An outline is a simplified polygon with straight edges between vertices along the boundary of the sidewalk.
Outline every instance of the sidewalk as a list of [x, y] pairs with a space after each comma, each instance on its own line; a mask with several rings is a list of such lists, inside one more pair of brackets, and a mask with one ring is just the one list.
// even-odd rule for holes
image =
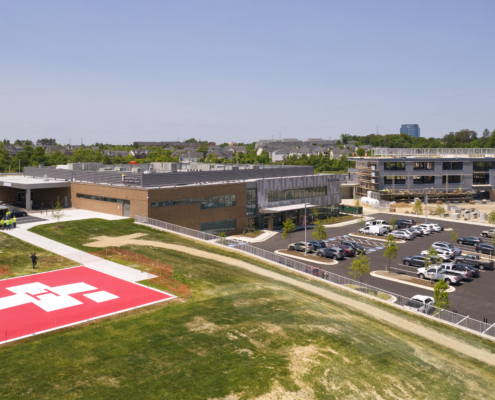
[[[116, 220], [125, 219], [128, 217], [125, 217], [108, 214], [85, 210], [79, 209], [63, 209], [64, 215], [61, 219], [61, 223], [69, 221], [97, 218], [108, 220]], [[29, 229], [32, 227], [42, 224], [46, 224], [58, 222], [54, 219], [50, 210], [48, 210], [48, 213], [33, 212], [29, 212], [28, 215], [34, 217], [41, 218], [44, 220], [18, 225], [24, 229]], [[21, 222], [23, 217], [17, 218], [18, 222]]]
[[[63, 244], [28, 231], [30, 227], [41, 224], [51, 223], [55, 222], [49, 213], [50, 220], [31, 223], [27, 224], [23, 224], [14, 229], [3, 231], [3, 232], [26, 242], [42, 248], [51, 252], [102, 272], [107, 273], [122, 279], [133, 282], [141, 281], [148, 278], [148, 274], [138, 270], [110, 261], [101, 258]], [[95, 218], [100, 218], [109, 220], [122, 219], [122, 217], [82, 210], [69, 210], [72, 211], [67, 217], [62, 219], [64, 222], [72, 220]]]

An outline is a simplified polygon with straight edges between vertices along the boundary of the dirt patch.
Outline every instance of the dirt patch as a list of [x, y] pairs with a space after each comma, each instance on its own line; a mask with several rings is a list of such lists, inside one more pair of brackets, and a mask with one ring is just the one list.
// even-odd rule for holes
[[[386, 325], [391, 325], [399, 329], [421, 337], [442, 346], [447, 347], [464, 355], [495, 367], [495, 355], [489, 353], [482, 348], [478, 348], [460, 340], [449, 336], [438, 331], [433, 328], [423, 327], [419, 330], [416, 322], [366, 303], [343, 296], [320, 287], [314, 286], [310, 284], [249, 263], [244, 261], [185, 246], [165, 243], [149, 240], [137, 240], [138, 237], [147, 236], [141, 232], [132, 235], [117, 237], [99, 237], [97, 241], [86, 244], [85, 246], [96, 247], [103, 247], [120, 246], [127, 244], [158, 247], [185, 253], [245, 269], [253, 273], [308, 291], [329, 300], [346, 306], [356, 310], [360, 313], [376, 319]], [[200, 317], [202, 321], [207, 321]]]
[[435, 285], [428, 281], [418, 278], [405, 275], [392, 273], [384, 271], [375, 271], [374, 273], [381, 276], [388, 277], [399, 280], [416, 284], [430, 288], [431, 288]]
[[189, 328], [190, 331], [195, 332], [206, 333], [211, 334], [220, 329], [221, 328], [217, 325], [206, 320], [205, 318], [196, 316], [193, 321], [185, 324], [185, 326]]

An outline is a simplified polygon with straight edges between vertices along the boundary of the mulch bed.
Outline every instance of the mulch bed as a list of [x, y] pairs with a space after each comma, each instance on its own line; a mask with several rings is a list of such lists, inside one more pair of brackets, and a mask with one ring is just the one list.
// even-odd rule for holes
[[392, 273], [384, 271], [375, 271], [375, 274], [396, 279], [399, 280], [416, 284], [430, 288], [434, 286], [434, 283], [430, 283], [430, 282], [431, 281], [422, 279], [401, 274]]
[[324, 262], [333, 263], [333, 259], [323, 258], [325, 257], [319, 257], [315, 255], [310, 255], [312, 254], [305, 255], [304, 252], [292, 251], [284, 250], [280, 250], [277, 252], [285, 255], [303, 258], [309, 261], [313, 261]]
[[[352, 233], [352, 235], [357, 236], [368, 239], [376, 239], [387, 240], [388, 236], [388, 235], [379, 236], [362, 234], [363, 233]], [[394, 241], [402, 240], [394, 238]]]

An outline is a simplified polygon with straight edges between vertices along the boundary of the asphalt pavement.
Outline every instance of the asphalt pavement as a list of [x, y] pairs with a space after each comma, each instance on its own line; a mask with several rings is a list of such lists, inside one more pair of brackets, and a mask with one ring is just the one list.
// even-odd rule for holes
[[[483, 270], [480, 278], [476, 278], [471, 281], [464, 281], [460, 284], [454, 285], [455, 291], [449, 294], [450, 310], [463, 314], [482, 321], [485, 317], [491, 325], [495, 322], [495, 270]], [[360, 227], [357, 223], [340, 227], [332, 227], [326, 228], [329, 240], [329, 244], [333, 243], [338, 244], [343, 240], [351, 240], [359, 243], [366, 248], [372, 271], [385, 270], [389, 260], [383, 257], [383, 241], [346, 236], [350, 233], [356, 233]], [[452, 242], [451, 231], [444, 231], [415, 239], [399, 245], [398, 257], [391, 261], [391, 267], [405, 270], [414, 273], [417, 268], [407, 267], [402, 264], [402, 259], [406, 256], [420, 255], [422, 250], [428, 250], [433, 242], [442, 241], [451, 243], [463, 250], [463, 254], [474, 251], [474, 246], [460, 245]], [[433, 291], [375, 277], [370, 275], [363, 277], [363, 282], [393, 293], [409, 297], [419, 294], [433, 296]], [[304, 230], [291, 233], [291, 238], [283, 239], [280, 233], [263, 242], [251, 244], [255, 246], [270, 251], [286, 249], [289, 243], [304, 241]], [[438, 223], [443, 226], [454, 228], [459, 236], [480, 236], [481, 231], [490, 229], [475, 225], [447, 221]], [[318, 264], [307, 263], [342, 276], [350, 277], [348, 268], [352, 262], [352, 256], [340, 261], [337, 265], [325, 266]], [[374, 219], [390, 220], [390, 215], [385, 214], [373, 214]], [[312, 229], [307, 229], [307, 240], [312, 240]], [[424, 218], [416, 220], [420, 223], [424, 223]], [[490, 238], [484, 241], [489, 242]]]

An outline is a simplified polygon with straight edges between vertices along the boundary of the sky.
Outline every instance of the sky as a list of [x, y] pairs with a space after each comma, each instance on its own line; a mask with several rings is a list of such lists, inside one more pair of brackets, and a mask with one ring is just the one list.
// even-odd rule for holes
[[172, 141], [192, 138], [218, 142], [247, 142], [275, 138], [338, 138], [341, 133], [356, 135], [399, 133], [401, 124], [418, 123], [423, 137], [441, 137], [449, 132], [467, 128], [482, 133], [484, 129], [495, 130], [494, 93], [495, 37], [493, 25], [495, 2], [471, 0], [360, 1], [224, 0], [168, 1], [86, 0], [56, 1], [0, 0], [0, 140], [55, 138], [59, 143], [88, 144], [97, 142], [125, 144], [135, 141]]

